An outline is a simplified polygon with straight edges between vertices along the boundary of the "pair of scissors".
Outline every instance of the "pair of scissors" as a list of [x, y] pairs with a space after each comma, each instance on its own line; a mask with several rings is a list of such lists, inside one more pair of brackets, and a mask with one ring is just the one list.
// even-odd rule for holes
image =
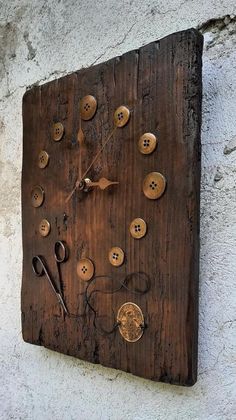
[[38, 277], [42, 277], [40, 276], [46, 275], [50, 285], [58, 300], [58, 301], [62, 308], [64, 315], [67, 314], [68, 316], [68, 312], [63, 296], [61, 282], [61, 277], [60, 264], [66, 261], [69, 255], [67, 246], [66, 246], [65, 242], [61, 241], [56, 241], [54, 247], [54, 257], [56, 262], [58, 274], [58, 282], [55, 282], [49, 270], [46, 262], [43, 256], [37, 255], [32, 258], [32, 267], [34, 274]]

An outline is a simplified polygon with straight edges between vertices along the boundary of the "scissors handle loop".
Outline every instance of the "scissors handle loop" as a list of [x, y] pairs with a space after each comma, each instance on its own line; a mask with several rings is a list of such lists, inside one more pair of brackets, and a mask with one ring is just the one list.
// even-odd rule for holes
[[42, 256], [38, 255], [37, 255], [32, 258], [32, 268], [35, 275], [39, 277], [43, 276], [47, 271], [46, 268], [44, 261]]
[[55, 243], [54, 250], [54, 254], [56, 262], [59, 263], [65, 262], [68, 258], [68, 249], [65, 243], [66, 242], [60, 241], [56, 241]]

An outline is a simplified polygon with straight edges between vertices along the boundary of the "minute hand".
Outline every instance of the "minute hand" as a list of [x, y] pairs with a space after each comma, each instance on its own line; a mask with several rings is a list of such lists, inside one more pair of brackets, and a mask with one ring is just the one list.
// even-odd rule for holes
[[91, 168], [97, 160], [100, 155], [107, 144], [113, 135], [115, 131], [117, 128], [117, 126], [115, 126], [108, 136], [103, 145], [96, 155], [92, 161], [89, 166], [83, 174], [81, 178], [78, 178], [73, 189], [66, 199], [66, 202], [68, 202], [76, 190], [78, 188], [79, 188], [81, 182], [87, 174]]

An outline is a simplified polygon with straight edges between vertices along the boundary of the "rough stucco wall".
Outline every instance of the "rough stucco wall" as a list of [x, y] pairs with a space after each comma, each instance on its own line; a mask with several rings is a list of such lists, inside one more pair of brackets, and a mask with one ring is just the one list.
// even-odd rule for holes
[[[0, 200], [0, 291], [0, 415], [1, 419], [135, 419], [236, 419], [235, 317], [236, 301], [235, 285], [236, 265], [236, 132], [235, 118], [236, 112], [236, 23], [235, 19], [236, 7], [234, 0], [196, 0], [130, 1], [98, 0], [0, 1]], [[205, 34], [203, 77], [204, 92], [203, 105], [202, 150], [200, 313], [199, 348], [199, 382], [192, 388], [183, 388], [146, 381], [121, 372], [96, 366], [34, 346], [24, 343], [21, 336], [20, 311], [21, 265], [22, 260], [20, 191], [22, 148], [21, 100], [26, 87], [34, 83], [40, 83], [107, 59], [138, 47], [175, 31], [200, 26]]]

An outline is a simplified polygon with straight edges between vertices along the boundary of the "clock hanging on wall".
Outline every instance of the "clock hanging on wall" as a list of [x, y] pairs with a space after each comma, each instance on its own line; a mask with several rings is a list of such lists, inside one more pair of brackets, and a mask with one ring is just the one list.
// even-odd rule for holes
[[85, 360], [122, 370], [149, 379], [183, 385], [192, 385], [196, 380], [197, 370], [198, 285], [200, 158], [201, 76], [202, 36], [192, 29], [177, 33], [109, 61], [74, 73], [41, 86], [34, 87], [26, 92], [23, 99], [23, 159], [22, 192], [23, 252], [22, 305], [22, 328], [24, 340]]

